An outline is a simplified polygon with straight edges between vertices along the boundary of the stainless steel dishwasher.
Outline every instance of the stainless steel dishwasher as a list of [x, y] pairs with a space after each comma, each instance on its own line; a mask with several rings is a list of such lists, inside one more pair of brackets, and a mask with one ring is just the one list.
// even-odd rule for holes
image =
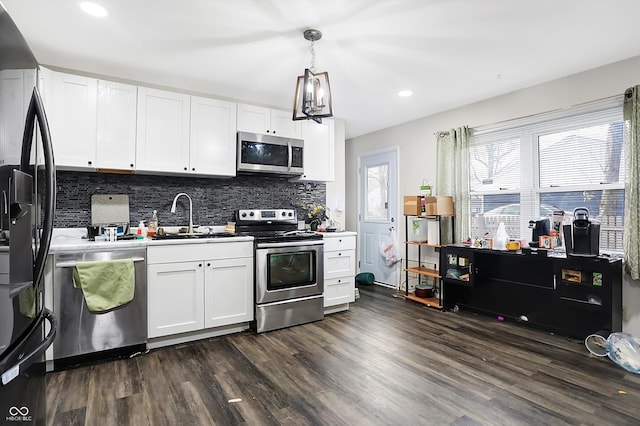
[[[68, 252], [58, 251], [53, 254], [54, 267], [53, 286], [53, 309], [59, 323], [58, 334], [53, 344], [54, 369], [72, 366], [98, 358], [112, 358], [127, 355], [146, 350], [147, 330], [146, 248], [122, 248], [111, 250], [92, 250]], [[88, 310], [82, 290], [74, 287], [72, 276], [76, 262], [85, 261], [100, 261], [126, 259], [134, 260], [135, 276], [135, 286], [134, 297], [132, 301], [120, 307], [104, 313], [93, 313]]]

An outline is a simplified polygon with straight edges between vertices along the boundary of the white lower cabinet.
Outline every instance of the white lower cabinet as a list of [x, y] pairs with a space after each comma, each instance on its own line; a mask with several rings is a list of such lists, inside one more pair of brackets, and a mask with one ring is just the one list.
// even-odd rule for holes
[[[326, 234], [324, 238], [324, 309], [333, 308], [332, 313], [341, 310], [348, 309], [348, 304], [354, 302], [355, 298], [355, 283], [356, 235], [350, 235], [344, 236], [336, 233], [336, 236]], [[343, 309], [334, 309], [339, 306]]]
[[228, 325], [253, 320], [253, 258], [240, 258], [238, 259], [226, 259], [207, 261], [205, 271], [204, 288], [205, 328]]
[[253, 244], [249, 241], [245, 242], [186, 244], [149, 247], [147, 253], [148, 261], [148, 338], [154, 338], [253, 321]]
[[204, 306], [203, 301], [204, 279], [204, 271], [202, 262], [177, 262], [173, 263], [148, 265], [148, 337], [151, 338], [198, 330], [204, 328]]

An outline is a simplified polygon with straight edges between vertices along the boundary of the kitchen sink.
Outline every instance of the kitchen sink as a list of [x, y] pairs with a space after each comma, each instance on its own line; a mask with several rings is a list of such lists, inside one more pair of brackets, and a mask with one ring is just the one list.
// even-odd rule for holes
[[164, 240], [187, 239], [215, 238], [235, 237], [238, 234], [222, 232], [217, 233], [187, 233], [169, 234], [165, 234], [161, 235], [157, 234], [152, 237], [152, 239], [157, 240]]

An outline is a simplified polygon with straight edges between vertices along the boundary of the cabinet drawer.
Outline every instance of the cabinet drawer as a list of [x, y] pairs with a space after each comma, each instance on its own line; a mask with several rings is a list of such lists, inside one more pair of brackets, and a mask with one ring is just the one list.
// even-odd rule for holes
[[355, 298], [355, 281], [353, 276], [346, 277], [331, 279], [325, 279], [324, 298], [324, 307], [326, 307], [354, 302]]
[[336, 237], [324, 238], [324, 251], [349, 250], [356, 248], [356, 236], [347, 236], [345, 237]]
[[148, 247], [147, 252], [147, 264], [166, 263], [180, 262], [207, 259], [223, 259], [253, 257], [253, 242], [213, 242], [211, 243], [189, 244], [181, 244], [162, 246], [156, 246]]
[[331, 279], [341, 277], [355, 276], [355, 250], [342, 250], [338, 251], [324, 252], [324, 265], [325, 279]]

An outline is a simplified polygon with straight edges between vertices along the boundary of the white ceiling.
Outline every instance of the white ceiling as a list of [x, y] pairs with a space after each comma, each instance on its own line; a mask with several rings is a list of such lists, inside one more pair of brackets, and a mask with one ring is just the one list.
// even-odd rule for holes
[[[639, 0], [203, 0], [95, 0], [108, 9], [108, 18], [93, 18], [81, 12], [78, 0], [1, 0], [22, 31], [41, 64], [169, 87], [285, 109], [292, 109], [296, 77], [310, 65], [310, 43], [301, 35], [306, 28], [318, 28], [324, 35], [316, 44], [316, 71], [329, 71], [335, 116], [345, 119], [348, 138], [624, 59], [640, 55], [640, 26], [633, 19], [640, 15]], [[399, 98], [397, 91], [410, 88], [414, 94], [409, 98]]]

